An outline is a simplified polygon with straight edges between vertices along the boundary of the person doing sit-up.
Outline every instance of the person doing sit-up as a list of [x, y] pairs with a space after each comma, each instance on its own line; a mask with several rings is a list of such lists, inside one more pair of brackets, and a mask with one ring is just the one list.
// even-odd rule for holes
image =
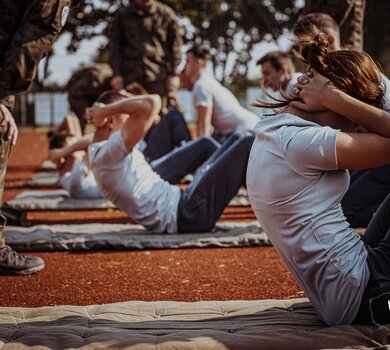
[[[221, 147], [215, 151], [215, 142], [210, 138], [201, 138], [175, 150], [174, 155], [162, 160], [160, 166], [164, 167], [169, 161], [176, 168], [183, 168], [182, 176], [197, 169], [193, 182], [183, 191], [166, 181], [149, 165], [144, 156], [137, 148], [137, 144], [141, 141], [153, 122], [154, 115], [158, 114], [161, 104], [160, 98], [156, 95], [135, 96], [107, 105], [95, 105], [88, 111], [89, 119], [98, 127], [107, 126], [110, 130], [110, 139], [99, 142], [99, 137], [94, 138], [96, 142], [89, 146], [90, 165], [102, 194], [123, 210], [135, 221], [152, 231], [172, 233], [205, 232], [212, 229], [225, 208], [241, 186], [245, 184], [246, 167], [249, 153], [253, 140], [252, 136], [242, 137], [234, 135]], [[205, 156], [196, 148], [200, 142], [214, 144], [214, 153], [204, 162]]]

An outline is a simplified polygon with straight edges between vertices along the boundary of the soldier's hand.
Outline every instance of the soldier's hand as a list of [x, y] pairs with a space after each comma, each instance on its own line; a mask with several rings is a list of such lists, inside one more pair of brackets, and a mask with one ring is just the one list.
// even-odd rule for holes
[[6, 138], [7, 140], [11, 140], [13, 146], [14, 145], [15, 145], [17, 141], [18, 135], [18, 129], [16, 125], [15, 121], [9, 109], [5, 106], [1, 104], [0, 105], [0, 119], [2, 123], [6, 125], [7, 129], [7, 133]]
[[120, 90], [124, 89], [124, 80], [122, 76], [120, 75], [115, 75], [111, 80], [110, 84], [112, 89], [116, 91], [120, 91]]
[[176, 76], [169, 76], [167, 80], [167, 88], [168, 92], [176, 91], [179, 89], [180, 85], [180, 77], [175, 75]]

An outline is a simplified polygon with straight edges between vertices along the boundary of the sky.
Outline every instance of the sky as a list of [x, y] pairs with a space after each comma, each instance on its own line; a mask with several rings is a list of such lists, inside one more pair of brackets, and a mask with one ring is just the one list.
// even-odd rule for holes
[[[52, 83], [65, 84], [70, 78], [73, 72], [79, 68], [82, 65], [86, 66], [91, 65], [98, 48], [107, 43], [107, 38], [102, 36], [81, 42], [80, 46], [77, 52], [72, 54], [68, 53], [66, 49], [71, 37], [69, 33], [64, 33], [53, 46], [54, 54], [49, 63], [49, 70], [50, 74], [47, 83]], [[291, 45], [291, 37], [289, 32], [277, 39], [277, 42], [263, 42], [255, 46], [253, 52], [253, 60], [250, 62], [248, 72], [249, 78], [254, 79], [261, 77], [260, 76], [259, 68], [254, 64], [258, 59], [270, 51], [275, 50], [287, 51]], [[46, 60], [42, 60], [39, 69], [39, 74], [43, 74], [43, 68]], [[303, 0], [297, 0], [297, 6], [301, 7], [303, 3]], [[99, 0], [94, 0], [98, 3], [99, 3]]]
[[[71, 54], [67, 52], [66, 48], [70, 41], [71, 37], [69, 33], [64, 33], [53, 46], [54, 54], [50, 60], [49, 65], [49, 70], [50, 74], [47, 83], [52, 83], [65, 84], [70, 78], [73, 72], [83, 65], [86, 66], [91, 65], [98, 48], [107, 43], [107, 38], [102, 36], [87, 40], [82, 41], [79, 48], [75, 53]], [[287, 51], [291, 45], [291, 33], [286, 33], [277, 40], [277, 42], [263, 42], [255, 46], [253, 52], [253, 59], [248, 68], [248, 72], [249, 78], [254, 79], [259, 78], [260, 76], [259, 68], [255, 64], [258, 59], [270, 51], [275, 50]], [[45, 60], [42, 60], [39, 69], [39, 74], [43, 74], [43, 68], [45, 64]], [[302, 7], [304, 3], [304, 0], [296, 0], [296, 7]], [[101, 0], [94, 0], [96, 6], [99, 6]], [[182, 49], [185, 51], [186, 47]]]

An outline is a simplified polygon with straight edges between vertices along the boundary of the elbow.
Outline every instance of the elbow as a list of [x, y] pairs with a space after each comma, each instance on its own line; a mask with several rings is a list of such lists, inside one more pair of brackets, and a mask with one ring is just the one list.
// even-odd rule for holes
[[157, 94], [147, 95], [147, 100], [145, 101], [147, 106], [148, 114], [151, 117], [149, 118], [153, 118], [160, 113], [160, 112], [162, 105], [161, 97]]

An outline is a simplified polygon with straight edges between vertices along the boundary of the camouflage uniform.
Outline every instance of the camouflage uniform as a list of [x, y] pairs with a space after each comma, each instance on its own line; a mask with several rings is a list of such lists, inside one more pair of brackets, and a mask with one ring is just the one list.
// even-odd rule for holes
[[108, 78], [112, 77], [112, 71], [108, 64], [96, 64], [95, 66], [80, 69], [73, 74], [67, 85], [66, 89], [68, 93], [68, 99], [71, 109], [79, 119], [81, 128], [83, 132], [86, 124], [85, 113], [86, 109], [93, 104], [104, 90], [104, 85]]
[[157, 2], [147, 11], [138, 10], [133, 0], [128, 7], [121, 8], [117, 13], [111, 29], [110, 48], [110, 63], [115, 74], [123, 77], [125, 86], [134, 82], [138, 82], [150, 93], [155, 93], [161, 95], [164, 107], [177, 105], [174, 96], [169, 96], [166, 85], [168, 76], [178, 75], [178, 67], [181, 62], [182, 56], [181, 52], [183, 32], [172, 9], [165, 5]]
[[[29, 87], [35, 76], [38, 64], [42, 57], [46, 55], [59, 34], [66, 20], [72, 0], [0, 0], [0, 103], [12, 111], [14, 106], [14, 94], [24, 91]], [[0, 203], [3, 192], [4, 181], [10, 148], [10, 141], [6, 140], [7, 128], [3, 115], [0, 113]], [[6, 220], [0, 217], [0, 249], [5, 245], [3, 231]]]
[[359, 50], [363, 50], [363, 26], [365, 6], [366, 0], [306, 0], [306, 5], [304, 11], [305, 13], [318, 12], [322, 12], [328, 14], [333, 17], [340, 27], [341, 39], [341, 45], [346, 46], [353, 47]]

